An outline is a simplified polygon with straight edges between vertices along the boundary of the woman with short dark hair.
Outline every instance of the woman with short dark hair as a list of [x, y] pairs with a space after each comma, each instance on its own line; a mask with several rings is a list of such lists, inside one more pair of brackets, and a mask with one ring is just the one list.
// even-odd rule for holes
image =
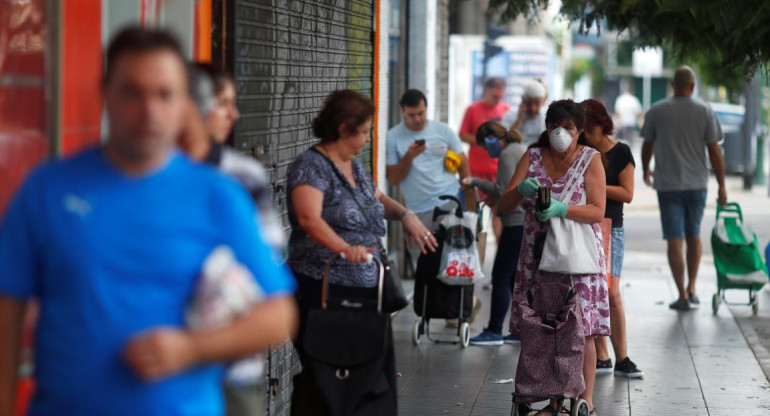
[[[288, 173], [288, 198], [289, 219], [292, 227], [288, 263], [299, 283], [300, 329], [295, 344], [303, 365], [303, 372], [295, 380], [292, 410], [295, 415], [327, 415], [330, 411], [319, 401], [320, 393], [302, 343], [302, 337], [306, 327], [309, 310], [320, 305], [321, 291], [321, 280], [327, 261], [337, 254], [344, 254], [345, 258], [334, 261], [329, 270], [329, 291], [352, 299], [374, 297], [378, 275], [375, 265], [366, 263], [368, 253], [381, 257], [380, 240], [386, 233], [384, 219], [400, 220], [406, 233], [423, 252], [435, 250], [439, 244], [414, 214], [376, 188], [370, 175], [356, 158], [369, 142], [375, 108], [371, 101], [359, 93], [350, 90], [334, 91], [328, 96], [322, 109], [312, 124], [314, 135], [320, 139], [320, 143], [298, 156]], [[396, 415], [395, 361], [390, 327], [388, 327], [386, 365], [382, 376], [389, 388], [386, 392], [373, 392], [370, 399], [378, 402], [378, 410], [373, 415]]]

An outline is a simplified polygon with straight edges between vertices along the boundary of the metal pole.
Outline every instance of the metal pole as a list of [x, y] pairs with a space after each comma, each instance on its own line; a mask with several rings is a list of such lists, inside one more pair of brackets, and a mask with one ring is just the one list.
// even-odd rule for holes
[[754, 181], [756, 185], [766, 185], [764, 166], [765, 154], [765, 139], [764, 135], [757, 136], [757, 148], [756, 165], [754, 175]]
[[651, 77], [649, 73], [645, 73], [643, 77], [643, 106], [645, 111], [649, 109], [651, 104]]

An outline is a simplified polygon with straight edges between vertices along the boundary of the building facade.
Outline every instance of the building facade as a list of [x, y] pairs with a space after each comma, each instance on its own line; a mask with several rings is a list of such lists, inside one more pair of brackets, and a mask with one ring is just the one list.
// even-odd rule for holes
[[[241, 116], [231, 140], [237, 149], [262, 161], [268, 169], [276, 203], [288, 231], [286, 211], [286, 173], [293, 160], [317, 141], [309, 127], [328, 93], [338, 89], [354, 89], [372, 98], [377, 106], [372, 142], [360, 157], [381, 188], [384, 184], [384, 139], [388, 126], [389, 22], [391, 2], [381, 0], [0, 0], [0, 216], [19, 185], [33, 168], [49, 158], [64, 157], [101, 142], [105, 128], [100, 91], [104, 47], [118, 30], [127, 25], [157, 26], [173, 30], [190, 60], [208, 62], [234, 73]], [[269, 400], [266, 404], [270, 415], [288, 415], [292, 378], [300, 366], [289, 341], [271, 350], [268, 377]], [[29, 394], [33, 383], [27, 378], [22, 396]]]

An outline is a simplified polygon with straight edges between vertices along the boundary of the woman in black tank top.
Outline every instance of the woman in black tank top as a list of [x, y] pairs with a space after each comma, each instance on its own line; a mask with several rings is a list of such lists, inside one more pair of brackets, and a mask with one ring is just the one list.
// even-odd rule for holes
[[[585, 133], [588, 144], [600, 152], [605, 169], [607, 198], [605, 209], [605, 218], [611, 219], [611, 281], [609, 287], [611, 339], [616, 359], [614, 375], [632, 378], [642, 378], [644, 373], [627, 357], [625, 318], [620, 292], [620, 278], [622, 271], [624, 249], [623, 204], [631, 202], [633, 195], [635, 162], [630, 148], [624, 143], [612, 139], [613, 129], [613, 122], [605, 107], [597, 100], [589, 99], [582, 103], [585, 110]], [[597, 373], [613, 373], [613, 367], [606, 344], [606, 339], [598, 336], [595, 340], [597, 355]]]

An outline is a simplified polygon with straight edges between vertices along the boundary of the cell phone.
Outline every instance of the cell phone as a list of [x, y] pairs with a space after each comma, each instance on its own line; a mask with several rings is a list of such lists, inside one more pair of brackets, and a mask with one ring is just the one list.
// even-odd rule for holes
[[424, 139], [418, 139], [414, 141], [417, 146], [424, 146], [426, 142], [426, 140]]

